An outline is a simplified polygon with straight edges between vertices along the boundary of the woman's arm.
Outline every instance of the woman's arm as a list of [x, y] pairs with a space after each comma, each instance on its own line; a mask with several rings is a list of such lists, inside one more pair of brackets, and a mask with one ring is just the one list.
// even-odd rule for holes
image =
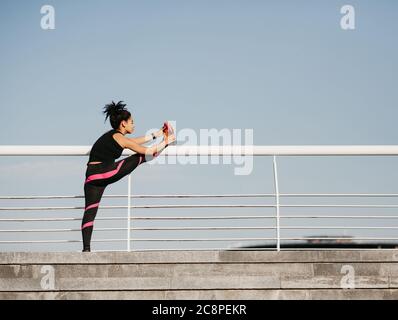
[[[152, 140], [153, 140], [153, 138], [152, 134], [148, 135], [134, 138], [126, 138], [130, 140], [131, 140], [137, 144], [141, 145], [146, 143]], [[162, 133], [162, 129], [159, 130], [153, 133], [156, 138], [161, 136], [163, 132]]]
[[150, 147], [146, 147], [139, 144], [129, 138], [124, 137], [123, 136], [122, 141], [124, 148], [127, 148], [133, 151], [141, 154], [154, 155], [160, 153], [166, 146], [166, 145], [175, 141], [175, 137], [176, 136], [172, 135], [166, 138], [165, 139], [165, 140], [160, 143]]

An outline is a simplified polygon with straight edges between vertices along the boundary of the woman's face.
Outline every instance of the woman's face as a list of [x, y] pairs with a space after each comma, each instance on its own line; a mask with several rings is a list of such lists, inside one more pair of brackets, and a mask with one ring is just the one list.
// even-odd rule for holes
[[128, 134], [130, 134], [134, 132], [135, 127], [132, 117], [131, 117], [126, 121], [122, 121], [122, 126], [124, 127]]

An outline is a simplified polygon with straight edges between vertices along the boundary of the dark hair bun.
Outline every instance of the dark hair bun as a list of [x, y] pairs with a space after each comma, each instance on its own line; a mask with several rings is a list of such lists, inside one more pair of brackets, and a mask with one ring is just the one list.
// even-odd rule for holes
[[103, 112], [106, 116], [105, 121], [106, 121], [108, 117], [112, 117], [122, 113], [122, 112], [126, 110], [126, 104], [123, 104], [123, 101], [120, 101], [115, 104], [115, 103], [113, 100], [111, 103], [106, 105]]
[[117, 130], [122, 120], [126, 121], [131, 117], [131, 113], [125, 108], [126, 106], [127, 105], [122, 102], [124, 101], [120, 101], [116, 103], [113, 100], [111, 103], [106, 105], [103, 112], [106, 115], [105, 122], [109, 116], [111, 127]]

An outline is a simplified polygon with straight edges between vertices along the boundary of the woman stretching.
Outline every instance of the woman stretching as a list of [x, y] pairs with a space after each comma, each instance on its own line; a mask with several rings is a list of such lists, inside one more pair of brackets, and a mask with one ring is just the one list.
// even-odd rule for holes
[[[92, 147], [87, 165], [86, 178], [84, 185], [85, 203], [85, 209], [81, 227], [83, 242], [83, 252], [90, 252], [90, 244], [94, 221], [102, 195], [107, 185], [115, 182], [119, 180], [130, 173], [141, 164], [150, 160], [157, 156], [171, 143], [175, 141], [173, 129], [168, 123], [164, 124], [162, 129], [149, 135], [135, 138], [128, 138], [124, 135], [131, 134], [134, 130], [134, 123], [130, 113], [125, 107], [121, 100], [116, 105], [112, 100], [112, 103], [105, 105], [103, 113], [106, 114], [105, 122], [109, 116], [111, 126], [114, 129], [105, 133], [96, 141]], [[156, 145], [149, 147], [141, 146], [145, 143], [163, 135], [165, 140]], [[135, 154], [115, 162], [115, 159], [119, 158], [125, 148], [132, 150]]]

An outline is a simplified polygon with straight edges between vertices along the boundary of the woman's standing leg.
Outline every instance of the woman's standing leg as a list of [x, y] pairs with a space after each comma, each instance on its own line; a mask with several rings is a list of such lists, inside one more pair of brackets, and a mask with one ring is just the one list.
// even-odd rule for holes
[[102, 196], [106, 186], [97, 186], [89, 183], [85, 183], [84, 187], [85, 199], [85, 209], [81, 227], [83, 242], [83, 251], [90, 251], [91, 236], [92, 236], [94, 220], [97, 213], [99, 204]]
[[145, 155], [139, 154], [135, 154], [124, 159], [118, 161], [107, 167], [99, 167], [99, 172], [92, 169], [86, 173], [86, 179], [84, 187], [85, 197], [85, 210], [81, 227], [83, 240], [83, 251], [90, 251], [91, 236], [93, 231], [93, 225], [100, 201], [104, 191], [107, 185], [115, 182], [121, 179], [125, 176], [129, 174], [142, 163], [147, 162]]

